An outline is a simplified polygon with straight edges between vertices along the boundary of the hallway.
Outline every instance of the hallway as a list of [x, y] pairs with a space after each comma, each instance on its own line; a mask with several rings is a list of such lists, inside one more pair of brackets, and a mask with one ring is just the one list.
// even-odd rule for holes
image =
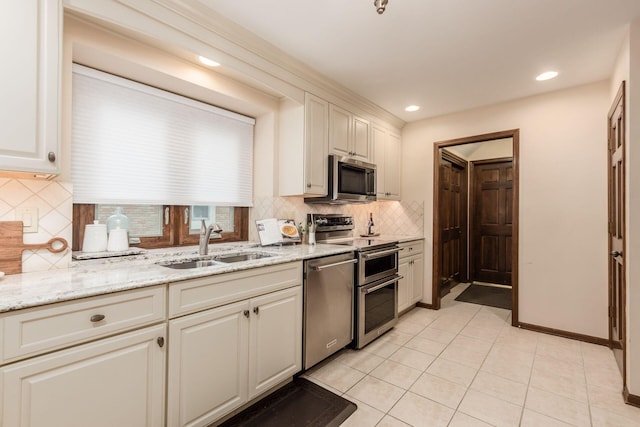
[[636, 426], [640, 425], [640, 409], [624, 404], [621, 395], [622, 381], [612, 353], [605, 347], [510, 327], [510, 311], [454, 301], [467, 285], [458, 285], [442, 299], [442, 309], [438, 311], [416, 308], [402, 317], [395, 329], [360, 351], [344, 350], [305, 374], [307, 378], [357, 403], [358, 409], [342, 426], [346, 427], [437, 426]]

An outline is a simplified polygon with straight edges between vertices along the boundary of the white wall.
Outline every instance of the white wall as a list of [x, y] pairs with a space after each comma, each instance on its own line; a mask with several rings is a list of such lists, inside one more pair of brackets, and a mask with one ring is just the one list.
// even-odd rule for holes
[[433, 209], [433, 142], [518, 128], [520, 133], [519, 321], [602, 338], [607, 338], [607, 255], [606, 118], [609, 105], [609, 86], [607, 82], [593, 84], [408, 124], [403, 131], [403, 199], [424, 200], [426, 248], [424, 303], [431, 303], [431, 258]]

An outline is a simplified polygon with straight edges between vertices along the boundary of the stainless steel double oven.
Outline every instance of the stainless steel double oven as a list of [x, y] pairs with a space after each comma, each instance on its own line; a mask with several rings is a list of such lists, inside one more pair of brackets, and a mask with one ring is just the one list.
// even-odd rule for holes
[[354, 314], [354, 328], [356, 332], [354, 342], [356, 348], [362, 348], [390, 329], [397, 323], [398, 315], [398, 281], [402, 278], [398, 273], [398, 256], [399, 248], [397, 242], [370, 238], [353, 238], [353, 218], [345, 215], [328, 214], [326, 215], [314, 215], [314, 221], [317, 225], [316, 237], [319, 242], [350, 245], [354, 247], [357, 259], [355, 275]]

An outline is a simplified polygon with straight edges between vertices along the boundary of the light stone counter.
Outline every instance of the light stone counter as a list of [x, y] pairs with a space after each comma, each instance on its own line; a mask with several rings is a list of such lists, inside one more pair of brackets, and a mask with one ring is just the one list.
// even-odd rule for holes
[[159, 262], [186, 260], [197, 256], [197, 247], [193, 246], [177, 248], [150, 250], [140, 255], [92, 260], [74, 261], [71, 268], [5, 276], [0, 281], [0, 313], [47, 304], [138, 288], [169, 283], [189, 279], [302, 260], [349, 252], [354, 249], [347, 246], [322, 244], [314, 245], [289, 245], [262, 247], [258, 244], [249, 242], [209, 245], [209, 255], [230, 254], [246, 252], [256, 252], [267, 253], [273, 256], [254, 260], [188, 269], [174, 269], [158, 265]]
[[398, 241], [399, 243], [403, 243], [416, 240], [424, 240], [424, 236], [410, 235], [394, 235], [382, 234], [379, 236], [375, 238], [386, 240]]

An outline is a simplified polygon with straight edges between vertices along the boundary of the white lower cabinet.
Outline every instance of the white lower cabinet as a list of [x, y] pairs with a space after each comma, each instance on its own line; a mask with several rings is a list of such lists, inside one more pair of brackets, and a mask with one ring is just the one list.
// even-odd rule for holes
[[399, 258], [398, 273], [403, 277], [398, 283], [398, 311], [401, 312], [405, 310], [422, 299], [423, 294], [424, 274], [424, 266], [423, 241], [419, 240], [399, 244], [401, 250]]
[[265, 391], [291, 377], [301, 369], [302, 301], [302, 286], [290, 288], [171, 320], [169, 324], [170, 347], [169, 352], [167, 416], [168, 426], [205, 426], [219, 419]]
[[49, 427], [53, 426], [76, 427], [142, 427], [155, 427], [164, 425], [165, 357], [164, 339], [166, 326], [162, 324], [104, 339], [29, 359], [0, 368], [0, 389], [2, 393], [0, 410], [1, 418], [0, 425], [4, 427]]

